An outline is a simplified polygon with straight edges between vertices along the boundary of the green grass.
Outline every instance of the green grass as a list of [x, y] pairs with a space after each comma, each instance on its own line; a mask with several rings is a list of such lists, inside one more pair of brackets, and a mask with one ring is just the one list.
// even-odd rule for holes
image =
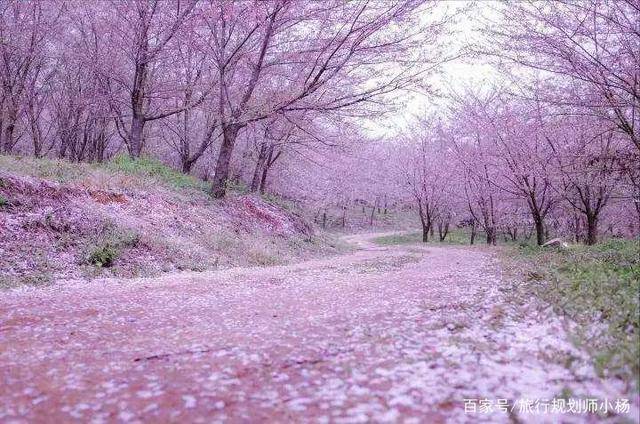
[[[422, 231], [416, 231], [414, 232], [410, 232], [378, 237], [373, 239], [373, 242], [382, 246], [391, 245], [422, 244]], [[454, 229], [449, 232], [444, 241], [439, 241], [437, 230], [433, 237], [429, 236], [429, 240], [428, 244], [439, 245], [469, 245], [470, 234], [468, 229]], [[476, 236], [475, 243], [480, 244], [484, 244], [484, 234], [479, 232]]]
[[89, 171], [90, 166], [86, 164], [77, 164], [62, 160], [50, 159], [45, 158], [39, 159], [31, 157], [24, 157], [4, 155], [0, 155], [0, 168], [17, 174], [33, 176], [62, 183], [73, 181], [83, 177]]
[[[77, 182], [89, 178], [100, 171], [105, 171], [111, 175], [121, 175], [139, 177], [141, 182], [157, 182], [164, 186], [178, 191], [187, 190], [194, 190], [208, 193], [210, 188], [208, 183], [196, 177], [182, 173], [157, 159], [149, 157], [132, 158], [126, 154], [118, 154], [110, 160], [102, 163], [73, 163], [66, 160], [0, 155], [0, 169], [4, 169], [18, 174], [38, 177], [63, 184], [71, 182]], [[249, 192], [248, 188], [241, 182], [228, 181], [227, 186], [228, 190], [238, 194], [245, 194]]]
[[111, 174], [119, 174], [140, 177], [147, 180], [156, 181], [165, 186], [175, 189], [192, 189], [206, 191], [209, 186], [203, 181], [190, 175], [186, 175], [153, 158], [145, 157], [134, 159], [125, 154], [119, 154], [109, 161], [102, 163], [74, 163], [64, 160], [43, 158], [39, 159], [28, 157], [8, 156], [0, 155], [0, 168], [19, 174], [33, 176], [61, 183], [66, 183], [80, 181], [87, 178], [101, 170]]
[[275, 194], [266, 192], [266, 193], [259, 194], [263, 200], [268, 203], [290, 212], [298, 211], [297, 205], [293, 202], [285, 199]]
[[134, 159], [124, 154], [116, 155], [111, 161], [105, 163], [103, 166], [110, 170], [122, 172], [126, 174], [153, 178], [171, 187], [179, 189], [188, 188], [202, 190], [206, 190], [207, 186], [205, 182], [190, 175], [184, 174], [166, 165], [157, 159], [145, 157]]
[[579, 345], [591, 353], [598, 374], [617, 376], [640, 385], [638, 378], [640, 367], [637, 360], [640, 355], [639, 325], [640, 263], [640, 241], [615, 239], [593, 246], [571, 246], [567, 249], [557, 248], [542, 248], [535, 246], [519, 246], [512, 248], [520, 267], [524, 268], [527, 280], [523, 288], [534, 293], [553, 306], [556, 311], [569, 317], [578, 324], [575, 337]]
[[394, 234], [390, 235], [377, 237], [372, 240], [375, 243], [383, 246], [390, 245], [400, 245], [420, 243], [422, 242], [422, 232], [412, 232], [410, 233]]

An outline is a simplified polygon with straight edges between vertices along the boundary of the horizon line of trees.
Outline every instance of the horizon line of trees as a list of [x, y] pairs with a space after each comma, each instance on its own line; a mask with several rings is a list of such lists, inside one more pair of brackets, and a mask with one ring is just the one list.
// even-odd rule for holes
[[500, 73], [502, 82], [469, 88], [451, 84], [445, 105], [417, 122], [399, 137], [358, 148], [353, 159], [341, 158], [339, 169], [349, 170], [331, 188], [336, 194], [325, 194], [325, 202], [342, 208], [343, 214], [357, 202], [366, 199], [373, 220], [377, 200], [385, 197], [395, 203], [412, 206], [417, 213], [425, 241], [434, 236], [437, 228], [441, 240], [447, 236], [448, 229], [458, 225], [470, 226], [472, 243], [477, 229], [483, 230], [488, 244], [495, 244], [500, 233], [515, 240], [519, 235], [533, 235], [539, 245], [558, 235], [589, 244], [596, 244], [603, 231], [611, 235], [637, 237], [640, 233], [640, 8], [635, 1], [586, 0], [579, 2], [562, 1], [550, 2], [521, 1], [482, 6], [493, 11], [479, 17], [483, 37], [468, 48], [476, 58], [491, 63]]
[[[639, 236], [640, 226], [640, 5], [634, 0], [609, 1], [587, 0], [547, 2], [524, 1], [496, 5], [490, 18], [484, 18], [483, 38], [471, 48], [503, 72], [503, 86], [480, 89], [451, 89], [452, 108], [439, 123], [436, 117], [419, 122], [410, 139], [412, 166], [406, 168], [407, 159], [403, 160], [404, 180], [418, 206], [426, 240], [433, 222], [447, 226], [455, 213], [468, 217], [470, 224], [482, 228], [489, 244], [495, 244], [498, 230], [502, 227], [515, 238], [518, 227], [532, 227], [538, 246], [547, 241], [551, 219], [557, 224], [556, 232], [593, 246], [602, 226], [617, 226], [618, 235]], [[517, 222], [526, 216], [527, 224]]]

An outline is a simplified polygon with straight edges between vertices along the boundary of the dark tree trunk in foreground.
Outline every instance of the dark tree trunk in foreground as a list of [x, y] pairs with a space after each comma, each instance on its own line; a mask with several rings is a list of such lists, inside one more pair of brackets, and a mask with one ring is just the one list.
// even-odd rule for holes
[[129, 155], [133, 158], [140, 158], [143, 149], [144, 143], [144, 129], [145, 121], [142, 117], [138, 116], [134, 113], [131, 124], [130, 135], [128, 146]]
[[598, 233], [598, 218], [597, 214], [587, 214], [587, 232], [586, 245], [594, 245], [597, 243]]
[[534, 218], [535, 224], [537, 245], [540, 246], [544, 244], [545, 240], [544, 223], [542, 219], [538, 217], [539, 218]]

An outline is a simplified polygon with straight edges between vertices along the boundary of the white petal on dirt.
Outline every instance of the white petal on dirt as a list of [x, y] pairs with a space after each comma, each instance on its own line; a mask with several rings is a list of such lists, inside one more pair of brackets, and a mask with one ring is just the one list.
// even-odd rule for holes
[[183, 394], [182, 399], [184, 403], [184, 407], [188, 409], [190, 408], [194, 408], [196, 406], [197, 402], [195, 397], [190, 395], [184, 395]]

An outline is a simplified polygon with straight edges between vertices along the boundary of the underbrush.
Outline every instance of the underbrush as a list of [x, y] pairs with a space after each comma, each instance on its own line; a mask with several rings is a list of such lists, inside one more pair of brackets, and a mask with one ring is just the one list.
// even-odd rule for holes
[[84, 263], [93, 265], [99, 268], [107, 268], [113, 266], [115, 262], [125, 249], [129, 247], [136, 247], [140, 240], [140, 235], [136, 232], [132, 230], [124, 230], [119, 228], [112, 224], [109, 224], [104, 227], [95, 238], [87, 247], [84, 257]]
[[295, 235], [288, 237], [266, 237], [248, 233], [220, 232], [211, 241], [211, 247], [217, 251], [224, 252], [229, 256], [238, 260], [242, 258], [240, 265], [247, 266], [261, 266], [284, 265], [290, 263], [292, 259], [311, 259], [316, 257], [344, 253], [352, 248], [333, 235], [322, 233], [309, 236]]
[[640, 385], [638, 378], [640, 367], [638, 360], [640, 356], [639, 324], [640, 264], [640, 241], [622, 240], [610, 240], [594, 246], [573, 245], [568, 248], [545, 248], [523, 245], [510, 248], [511, 258], [525, 280], [520, 289], [532, 293], [552, 306], [557, 313], [568, 317], [577, 324], [573, 335], [578, 345], [589, 352], [599, 375], [618, 377], [632, 384]]

